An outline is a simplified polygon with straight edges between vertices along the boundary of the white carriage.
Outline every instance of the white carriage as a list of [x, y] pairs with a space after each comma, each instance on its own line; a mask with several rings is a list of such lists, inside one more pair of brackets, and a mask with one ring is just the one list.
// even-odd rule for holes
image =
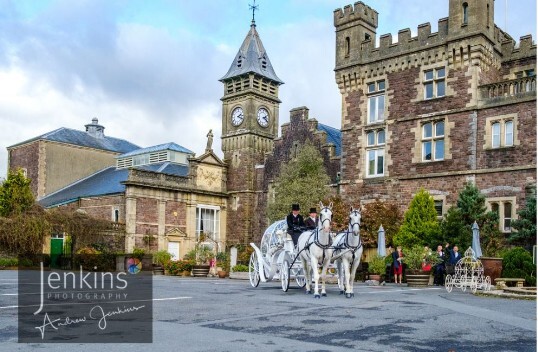
[[304, 270], [299, 260], [295, 260], [297, 254], [294, 249], [293, 241], [287, 233], [287, 223], [285, 219], [274, 223], [269, 226], [264, 233], [259, 248], [253, 243], [249, 244], [253, 247], [254, 251], [251, 255], [249, 265], [249, 279], [252, 286], [257, 287], [260, 281], [265, 282], [276, 280], [281, 280], [282, 291], [286, 292], [289, 288], [290, 280], [294, 280], [299, 287], [304, 287], [306, 283]]
[[491, 288], [491, 280], [489, 276], [485, 276], [483, 266], [480, 260], [476, 258], [475, 253], [470, 246], [465, 252], [465, 254], [463, 258], [459, 260], [455, 266], [453, 275], [450, 274], [446, 276], [445, 283], [445, 287], [448, 292], [452, 291], [453, 287], [459, 288], [464, 292], [468, 286], [474, 294], [479, 289], [489, 291]]

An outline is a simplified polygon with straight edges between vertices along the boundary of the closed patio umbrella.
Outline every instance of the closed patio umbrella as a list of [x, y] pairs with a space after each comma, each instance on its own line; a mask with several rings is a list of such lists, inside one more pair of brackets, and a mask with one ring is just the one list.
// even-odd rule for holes
[[474, 252], [476, 258], [478, 258], [482, 256], [482, 250], [481, 252], [479, 233], [479, 228], [476, 221], [475, 221], [472, 227], [473, 238], [472, 239], [472, 248]]
[[385, 234], [385, 232], [382, 226], [383, 225], [381, 225], [378, 231], [378, 247], [377, 251], [378, 255], [383, 256], [383, 257], [386, 256]]

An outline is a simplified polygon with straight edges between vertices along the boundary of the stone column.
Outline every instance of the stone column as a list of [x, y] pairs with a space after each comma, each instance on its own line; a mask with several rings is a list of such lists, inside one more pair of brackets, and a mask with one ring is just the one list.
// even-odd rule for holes
[[128, 193], [131, 193], [126, 189], [126, 202], [125, 213], [126, 211], [125, 217], [126, 225], [125, 229], [126, 233], [125, 244], [125, 249], [126, 253], [131, 253], [135, 245], [136, 220], [136, 198]]

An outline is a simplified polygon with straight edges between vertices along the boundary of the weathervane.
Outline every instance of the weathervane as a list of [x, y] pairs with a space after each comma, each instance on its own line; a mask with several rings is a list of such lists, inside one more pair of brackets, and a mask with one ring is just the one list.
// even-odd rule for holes
[[255, 4], [256, 0], [253, 0], [253, 5], [250, 5], [249, 3], [249, 9], [251, 9], [253, 14], [252, 17], [252, 23], [250, 24], [255, 25], [255, 11], [258, 10], [258, 5]]

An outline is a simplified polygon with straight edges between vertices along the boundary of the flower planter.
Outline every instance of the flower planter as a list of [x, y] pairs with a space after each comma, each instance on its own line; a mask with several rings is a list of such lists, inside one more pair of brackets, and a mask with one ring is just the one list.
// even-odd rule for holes
[[164, 275], [164, 270], [163, 266], [158, 265], [160, 266], [155, 265], [154, 267], [153, 265], [153, 275]]
[[480, 257], [480, 260], [483, 266], [484, 270], [484, 274], [485, 276], [489, 276], [492, 283], [495, 282], [495, 279], [501, 277], [502, 269], [502, 258], [486, 257]]
[[406, 274], [407, 284], [410, 287], [423, 287], [428, 286], [430, 279], [430, 272], [428, 272], [420, 270], [408, 270]]
[[225, 271], [221, 270], [217, 272], [219, 278], [224, 278], [229, 274]]
[[372, 280], [377, 281], [379, 284], [382, 280], [382, 275], [378, 274], [370, 274], [372, 273], [368, 274], [369, 279]]
[[192, 270], [192, 275], [195, 277], [207, 277], [208, 273], [209, 274], [210, 267], [207, 263], [207, 265], [194, 265], [193, 269]]

